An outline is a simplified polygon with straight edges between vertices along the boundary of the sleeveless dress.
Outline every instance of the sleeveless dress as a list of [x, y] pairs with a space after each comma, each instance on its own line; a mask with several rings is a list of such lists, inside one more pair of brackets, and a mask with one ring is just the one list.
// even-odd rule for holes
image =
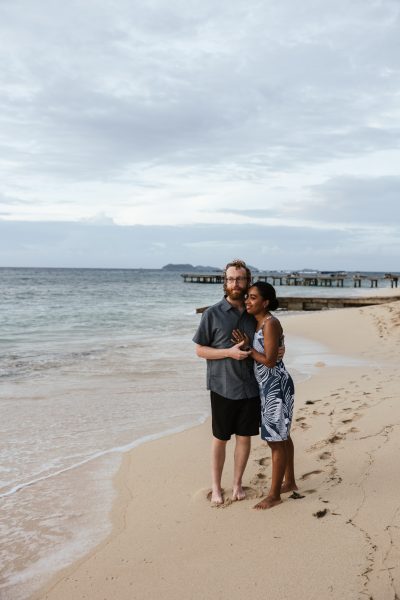
[[[254, 373], [260, 389], [261, 405], [261, 438], [266, 441], [275, 442], [287, 440], [289, 436], [293, 413], [294, 399], [294, 386], [293, 381], [281, 359], [273, 368], [268, 367], [265, 365], [254, 361]], [[254, 333], [253, 346], [256, 351], [265, 354], [263, 328]]]

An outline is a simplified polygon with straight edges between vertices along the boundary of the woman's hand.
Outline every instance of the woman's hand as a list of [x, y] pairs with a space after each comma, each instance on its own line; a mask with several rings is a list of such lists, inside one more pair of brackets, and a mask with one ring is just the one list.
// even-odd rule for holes
[[232, 331], [232, 336], [231, 341], [235, 344], [239, 344], [237, 343], [243, 342], [243, 344], [241, 348], [241, 350], [246, 351], [251, 350], [249, 337], [244, 333], [241, 331], [237, 329], [236, 329]]

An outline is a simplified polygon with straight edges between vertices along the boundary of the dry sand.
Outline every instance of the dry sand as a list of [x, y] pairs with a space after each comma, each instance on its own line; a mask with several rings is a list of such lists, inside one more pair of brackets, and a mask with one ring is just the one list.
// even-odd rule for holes
[[[329, 346], [333, 352], [361, 358], [366, 362], [358, 367], [325, 367], [321, 359], [315, 376], [297, 386], [294, 422], [292, 432], [296, 450], [296, 472], [303, 499], [294, 500], [285, 495], [283, 504], [268, 511], [251, 510], [257, 499], [266, 493], [270, 479], [270, 450], [255, 437], [245, 479], [248, 498], [241, 502], [227, 503], [221, 508], [212, 507], [206, 498], [209, 472], [210, 423], [139, 447], [127, 454], [115, 481], [119, 493], [112, 512], [113, 531], [109, 538], [82, 559], [53, 578], [50, 584], [32, 598], [55, 600], [144, 600], [201, 599], [348, 600], [386, 600], [400, 598], [400, 483], [398, 461], [400, 446], [400, 418], [398, 358], [400, 346], [400, 301], [385, 305], [299, 315], [285, 321], [285, 332], [308, 337]], [[223, 484], [229, 499], [233, 443], [228, 448]]]

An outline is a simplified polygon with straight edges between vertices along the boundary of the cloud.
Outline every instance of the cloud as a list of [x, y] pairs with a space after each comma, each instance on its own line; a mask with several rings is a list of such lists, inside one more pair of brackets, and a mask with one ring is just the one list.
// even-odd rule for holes
[[187, 263], [220, 266], [234, 257], [241, 256], [249, 263], [261, 269], [300, 269], [306, 267], [326, 270], [330, 269], [398, 271], [398, 256], [400, 249], [400, 240], [396, 233], [388, 229], [385, 235], [372, 237], [371, 233], [360, 229], [323, 231], [313, 228], [300, 228], [247, 225], [163, 227], [96, 225], [85, 223], [57, 222], [6, 222], [0, 220], [0, 266], [41, 266], [131, 268], [159, 268], [168, 263]]
[[226, 207], [217, 211], [224, 214], [232, 214], [256, 219], [261, 218], [268, 218], [281, 217], [283, 214], [282, 210], [266, 209], [238, 209]]
[[391, 1], [358, 3], [326, 2], [321, 13], [313, 0], [306, 0], [299, 10], [291, 0], [283, 0], [280, 7], [260, 3], [222, 2], [218, 9], [210, 1], [188, 8], [178, 1], [141, 6], [125, 2], [88, 4], [83, 7], [72, 1], [61, 8], [45, 0], [39, 17], [25, 0], [3, 6], [3, 54], [9, 66], [2, 75], [8, 92], [2, 104], [9, 151], [27, 170], [82, 180], [113, 177], [132, 163], [206, 164], [249, 163], [256, 156], [266, 169], [292, 168], [303, 163], [396, 145], [398, 130], [387, 115], [397, 107], [397, 6]]
[[[53, 260], [99, 264], [129, 264], [132, 247], [125, 238], [127, 230], [138, 237], [140, 229], [118, 229], [112, 224], [145, 225], [151, 238], [154, 224], [169, 226], [160, 230], [163, 239], [143, 242], [149, 256], [136, 255], [151, 265], [163, 260], [163, 250], [181, 262], [178, 251], [193, 252], [194, 262], [212, 262], [212, 243], [222, 265], [234, 245], [251, 248], [254, 231], [268, 233], [267, 241], [259, 234], [251, 261], [256, 264], [257, 252], [288, 265], [296, 256], [291, 240], [296, 238], [306, 265], [317, 255], [327, 260], [359, 261], [368, 227], [377, 226], [374, 262], [386, 254], [399, 213], [395, 201], [398, 185], [400, 111], [398, 105], [400, 58], [398, 51], [399, 3], [393, 0], [336, 1], [282, 0], [278, 3], [236, 0], [135, 3], [129, 1], [81, 3], [76, 0], [61, 4], [43, 0], [40, 11], [28, 0], [3, 1], [0, 7], [0, 82], [3, 92], [0, 102], [1, 147], [0, 174], [5, 226], [20, 236], [32, 229], [11, 225], [11, 220], [60, 222], [60, 238]], [[47, 231], [42, 243], [36, 236], [30, 255], [24, 253], [24, 240], [14, 240], [15, 257], [7, 250], [7, 261], [31, 260], [45, 262], [55, 248], [52, 234]], [[108, 256], [94, 235], [101, 224], [112, 237], [118, 231]], [[176, 225], [188, 225], [194, 239], [186, 239], [179, 227], [175, 229], [176, 241], [169, 240], [169, 230]], [[80, 232], [90, 230], [93, 244], [85, 246]], [[81, 255], [66, 246], [78, 243]], [[399, 252], [395, 233], [391, 252]], [[245, 224], [266, 229], [244, 230]], [[86, 221], [75, 227], [64, 222]], [[208, 259], [198, 260], [208, 247]]]
[[0, 206], [3, 205], [12, 206], [25, 205], [29, 205], [30, 201], [28, 199], [24, 199], [16, 197], [8, 196], [5, 195], [0, 193]]
[[298, 214], [304, 217], [325, 221], [340, 223], [352, 223], [378, 225], [384, 224], [399, 227], [400, 221], [400, 177], [395, 176], [387, 177], [354, 177], [344, 176], [330, 179], [323, 184], [312, 186], [310, 190], [312, 197], [309, 202], [303, 203]]

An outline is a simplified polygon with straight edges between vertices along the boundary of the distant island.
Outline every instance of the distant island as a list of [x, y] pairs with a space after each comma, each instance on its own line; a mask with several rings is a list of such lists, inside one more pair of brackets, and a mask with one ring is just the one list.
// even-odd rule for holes
[[190, 264], [171, 264], [171, 263], [162, 267], [162, 271], [195, 272], [205, 272], [209, 273], [214, 272], [220, 272], [223, 270], [220, 268], [200, 265], [194, 266]]

